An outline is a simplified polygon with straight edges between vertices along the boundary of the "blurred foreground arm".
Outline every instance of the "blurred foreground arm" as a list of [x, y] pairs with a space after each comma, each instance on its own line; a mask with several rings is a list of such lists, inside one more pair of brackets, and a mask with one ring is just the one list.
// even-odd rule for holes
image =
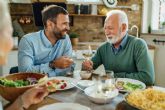
[[27, 90], [24, 94], [17, 98], [15, 102], [5, 109], [6, 110], [23, 110], [29, 108], [32, 104], [36, 104], [41, 102], [44, 98], [45, 97], [48, 95], [48, 92], [46, 87], [34, 87], [34, 88]]

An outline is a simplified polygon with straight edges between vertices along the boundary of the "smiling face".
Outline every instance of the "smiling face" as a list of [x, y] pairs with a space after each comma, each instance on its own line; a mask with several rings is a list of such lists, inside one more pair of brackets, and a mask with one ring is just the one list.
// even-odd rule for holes
[[112, 44], [116, 44], [120, 43], [125, 34], [126, 30], [126, 24], [124, 24], [120, 23], [120, 19], [119, 15], [115, 14], [113, 15], [112, 15], [105, 20], [104, 29], [105, 35], [107, 39], [108, 42]]
[[70, 28], [69, 25], [69, 16], [64, 14], [59, 14], [57, 17], [55, 22], [51, 22], [53, 23], [52, 26], [51, 30], [53, 35], [58, 39], [63, 39], [63, 36], [66, 35]]
[[109, 17], [105, 22], [104, 29], [106, 37], [109, 42], [113, 44], [117, 43], [121, 38], [121, 27], [119, 21], [119, 16], [117, 15], [113, 15]]

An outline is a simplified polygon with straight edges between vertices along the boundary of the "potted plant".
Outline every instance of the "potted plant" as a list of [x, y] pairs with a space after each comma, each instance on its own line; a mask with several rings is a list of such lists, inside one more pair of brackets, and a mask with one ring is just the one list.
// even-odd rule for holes
[[72, 45], [72, 46], [76, 46], [78, 44], [79, 38], [78, 40], [79, 35], [77, 33], [71, 32], [69, 35]]

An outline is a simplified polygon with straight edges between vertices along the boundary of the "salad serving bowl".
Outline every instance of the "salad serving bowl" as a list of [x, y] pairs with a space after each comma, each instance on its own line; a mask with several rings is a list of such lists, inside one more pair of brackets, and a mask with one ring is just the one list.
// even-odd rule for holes
[[[15, 74], [10, 74], [6, 76], [2, 77], [0, 77], [0, 95], [5, 99], [11, 102], [13, 102], [16, 98], [22, 94], [27, 90], [37, 85], [38, 85], [39, 78], [40, 79], [48, 76], [44, 75], [46, 74], [36, 73], [13, 73]], [[25, 82], [28, 78], [35, 79], [36, 81], [36, 83], [29, 84], [25, 84], [26, 82], [24, 84], [24, 80]], [[19, 82], [15, 84], [15, 81]]]

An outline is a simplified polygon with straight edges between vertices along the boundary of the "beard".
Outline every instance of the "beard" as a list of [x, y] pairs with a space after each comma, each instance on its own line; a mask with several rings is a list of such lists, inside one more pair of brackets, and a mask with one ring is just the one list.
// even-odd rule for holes
[[108, 43], [113, 44], [117, 43], [117, 42], [119, 39], [119, 37], [117, 36], [106, 36], [107, 40]]
[[56, 26], [54, 30], [53, 28], [53, 33], [52, 31], [54, 38], [55, 36], [58, 40], [62, 39], [66, 39], [65, 38], [66, 33], [67, 35], [68, 29], [65, 29], [61, 30], [58, 28]]
[[115, 44], [120, 40], [121, 30], [119, 28], [119, 33], [118, 31], [117, 35], [107, 35], [106, 34], [107, 42], [111, 44]]
[[67, 35], [62, 33], [67, 32], [67, 30], [63, 30], [61, 31], [53, 31], [53, 35], [59, 40], [61, 39], [65, 39], [65, 35]]
[[61, 32], [57, 32], [53, 31], [53, 32], [54, 38], [55, 36], [58, 40], [61, 39], [65, 39], [65, 37]]

